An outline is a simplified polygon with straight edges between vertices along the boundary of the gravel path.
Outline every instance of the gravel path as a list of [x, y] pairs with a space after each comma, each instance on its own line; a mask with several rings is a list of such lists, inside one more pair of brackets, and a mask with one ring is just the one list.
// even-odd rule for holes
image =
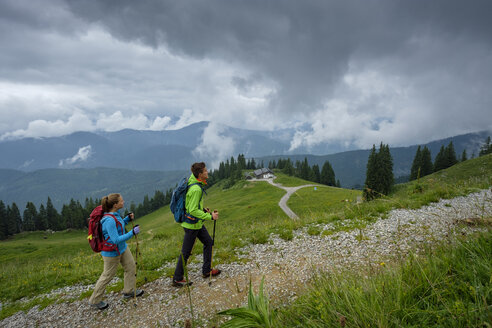
[[[204, 320], [214, 320], [214, 315], [217, 311], [246, 304], [249, 280], [257, 287], [261, 277], [265, 276], [265, 289], [273, 304], [288, 303], [295, 299], [315, 272], [340, 267], [355, 267], [369, 265], [379, 266], [383, 262], [388, 262], [399, 255], [403, 256], [412, 250], [421, 249], [426, 244], [451, 237], [455, 234], [467, 234], [480, 228], [464, 225], [457, 225], [458, 221], [492, 217], [492, 190], [484, 190], [467, 196], [439, 202], [416, 210], [392, 210], [385, 219], [380, 219], [360, 231], [339, 232], [328, 236], [312, 236], [307, 234], [305, 229], [294, 232], [294, 238], [289, 242], [272, 235], [269, 243], [249, 246], [239, 251], [240, 256], [248, 260], [245, 264], [234, 263], [221, 265], [223, 272], [218, 278], [212, 280], [211, 286], [200, 275], [200, 263], [191, 263], [189, 267], [193, 286], [191, 290], [195, 317]], [[20, 312], [0, 322], [1, 327], [183, 327], [185, 319], [190, 318], [186, 291], [170, 287], [170, 278], [160, 278], [143, 286], [146, 292], [134, 308], [133, 300], [124, 302], [120, 293], [109, 293], [106, 299], [111, 305], [105, 312], [93, 310], [88, 306], [87, 299], [50, 305], [41, 311], [36, 307], [26, 313]], [[76, 286], [62, 289], [62, 294], [73, 295], [93, 286]], [[318, 227], [323, 230], [333, 228], [329, 223]]]
[[280, 200], [278, 204], [281, 209], [292, 219], [298, 219], [298, 216], [287, 206], [287, 202], [291, 195], [298, 190], [302, 188], [307, 187], [315, 186], [320, 187], [320, 185], [314, 184], [309, 184], [300, 186], [292, 187], [286, 187], [280, 184], [273, 182], [273, 178], [270, 178], [266, 179], [253, 179], [249, 181], [265, 181], [269, 183], [274, 186], [284, 190], [287, 192]]
[[290, 218], [294, 219], [298, 219], [298, 216], [287, 206], [287, 202], [291, 195], [298, 190], [305, 187], [318, 186], [320, 185], [313, 184], [309, 184], [300, 186], [292, 187], [286, 187], [280, 184], [273, 182], [273, 179], [266, 179], [267, 182], [279, 188], [286, 190], [287, 192], [281, 199], [279, 202], [280, 209], [281, 208]]

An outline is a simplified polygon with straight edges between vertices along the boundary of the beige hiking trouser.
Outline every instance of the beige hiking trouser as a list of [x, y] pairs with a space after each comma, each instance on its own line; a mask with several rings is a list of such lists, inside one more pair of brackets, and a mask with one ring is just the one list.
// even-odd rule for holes
[[136, 266], [132, 254], [128, 246], [124, 253], [115, 257], [110, 257], [102, 256], [104, 263], [104, 270], [96, 284], [92, 295], [89, 301], [90, 304], [96, 304], [102, 301], [106, 287], [116, 274], [120, 262], [124, 270], [124, 286], [123, 293], [129, 293], [133, 292], [136, 276], [135, 278]]

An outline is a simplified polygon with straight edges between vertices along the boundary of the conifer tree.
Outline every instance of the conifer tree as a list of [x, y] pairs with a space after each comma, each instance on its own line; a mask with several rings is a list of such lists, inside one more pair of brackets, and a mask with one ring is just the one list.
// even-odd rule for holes
[[492, 153], [492, 147], [491, 138], [489, 135], [485, 142], [480, 148], [479, 155], [479, 157], [482, 156]]
[[7, 221], [7, 212], [5, 206], [5, 204], [0, 199], [0, 239], [4, 239], [7, 238], [8, 234]]
[[225, 165], [225, 173], [224, 178], [229, 178], [231, 174], [231, 172], [230, 163], [228, 159], [227, 158]]
[[320, 183], [331, 186], [335, 186], [336, 184], [335, 174], [333, 169], [329, 161], [325, 161], [321, 170], [320, 177]]
[[284, 169], [286, 160], [280, 159], [279, 159], [277, 163], [277, 168], [281, 170], [283, 170]]
[[[219, 171], [218, 176], [219, 174], [219, 179], [224, 179], [225, 177], [225, 164], [222, 162], [220, 162], [219, 167]], [[249, 166], [249, 161], [248, 164]]]
[[413, 162], [411, 168], [410, 176], [409, 181], [415, 180], [423, 175], [421, 173], [423, 164], [422, 155], [421, 148], [422, 147], [418, 146]]
[[36, 230], [35, 221], [36, 221], [37, 211], [35, 205], [31, 202], [27, 202], [26, 207], [23, 213], [23, 226], [25, 231], [32, 231]]
[[421, 153], [422, 157], [422, 161], [421, 174], [420, 176], [422, 177], [430, 174], [433, 173], [433, 167], [431, 153], [427, 146], [424, 146], [424, 147]]
[[464, 149], [462, 153], [460, 161], [463, 162], [467, 160], [468, 160], [467, 155], [466, 149]]
[[311, 181], [313, 181], [317, 183], [320, 183], [320, 170], [318, 165], [316, 164], [314, 164], [312, 168], [312, 172], [313, 178]]
[[376, 151], [375, 145], [373, 145], [368, 160], [366, 168], [366, 176], [365, 187], [363, 192], [363, 196], [366, 200], [370, 200], [374, 199], [377, 195], [375, 191], [376, 181], [376, 173], [377, 175], [376, 168], [377, 164]]
[[238, 157], [238, 161], [237, 159], [238, 165], [241, 170], [246, 169], [246, 162], [244, 154], [239, 154]]
[[12, 235], [21, 232], [22, 224], [22, 220], [19, 209], [15, 202], [11, 204], [13, 205], [7, 207], [8, 225], [8, 231], [9, 235]]
[[445, 147], [442, 145], [439, 152], [436, 157], [434, 163], [434, 172], [436, 172], [441, 170], [447, 168], [447, 162], [445, 152], [446, 154]]
[[256, 163], [253, 157], [251, 160], [251, 165], [250, 163], [251, 169], [256, 170]]
[[388, 145], [380, 144], [379, 152], [377, 152], [374, 144], [369, 156], [367, 165], [365, 186], [364, 193], [365, 200], [370, 200], [374, 198], [379, 197], [381, 194], [388, 195], [394, 182], [393, 169], [393, 160]]
[[445, 151], [446, 157], [447, 167], [450, 167], [458, 163], [457, 156], [456, 158], [456, 154], [452, 140], [446, 148], [446, 153]]
[[306, 157], [305, 157], [303, 162], [300, 165], [300, 178], [305, 180], [309, 180], [310, 176], [310, 168]]
[[437, 156], [436, 157], [434, 165], [434, 172], [441, 171], [439, 170], [445, 169], [454, 165], [458, 162], [452, 141], [448, 144], [448, 146], [447, 147], [441, 146], [441, 148]]
[[285, 163], [283, 168], [283, 172], [288, 175], [290, 176], [294, 175], [295, 171], [295, 170], [289, 158], [285, 161]]
[[48, 198], [46, 208], [46, 212], [48, 224], [48, 228], [52, 230], [60, 230], [62, 229], [61, 224], [61, 217], [54, 206], [53, 205], [51, 200], [49, 196]]
[[337, 179], [336, 187], [341, 188], [341, 184], [339, 179]]
[[232, 172], [235, 172], [237, 168], [237, 165], [235, 160], [234, 157], [231, 156], [230, 161], [230, 171], [232, 176]]
[[389, 145], [385, 145], [381, 142], [380, 149], [380, 165], [379, 165], [381, 172], [381, 193], [385, 195], [389, 194], [394, 183], [393, 166], [393, 160], [390, 152]]
[[63, 224], [59, 224], [58, 228], [59, 230], [63, 230], [63, 228], [73, 229], [74, 227], [74, 217], [72, 213], [69, 205], [65, 204], [63, 204], [61, 212], [61, 218], [63, 218], [59, 221], [63, 221]]
[[70, 204], [72, 212], [73, 214], [74, 212], [75, 222], [75, 226], [74, 228], [78, 229], [85, 228], [86, 226], [86, 219], [88, 215], [85, 211], [80, 202], [78, 200], [73, 203]]
[[48, 229], [49, 225], [48, 226], [47, 212], [44, 205], [42, 203], [39, 208], [39, 211], [37, 216], [35, 219], [35, 224], [36, 230], [40, 230], [39, 231]]

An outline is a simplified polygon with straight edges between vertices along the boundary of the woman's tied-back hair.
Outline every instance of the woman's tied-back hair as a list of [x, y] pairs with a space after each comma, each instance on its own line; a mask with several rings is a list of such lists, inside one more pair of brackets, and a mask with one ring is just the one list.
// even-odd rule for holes
[[106, 196], [105, 196], [101, 199], [101, 203], [103, 211], [105, 212], [109, 212], [114, 206], [114, 205], [118, 203], [121, 197], [122, 196], [118, 193], [113, 193]]
[[203, 170], [206, 166], [204, 162], [200, 162], [192, 164], [191, 169], [192, 172], [196, 179], [197, 177], [198, 179], [198, 175], [203, 172]]

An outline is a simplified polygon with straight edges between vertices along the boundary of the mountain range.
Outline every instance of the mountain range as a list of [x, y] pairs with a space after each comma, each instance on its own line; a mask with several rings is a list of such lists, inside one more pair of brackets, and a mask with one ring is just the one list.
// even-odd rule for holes
[[[188, 174], [190, 164], [200, 159], [210, 163], [214, 158], [197, 151], [203, 142], [210, 142], [206, 137], [210, 122], [199, 122], [178, 130], [154, 131], [123, 130], [114, 132], [76, 132], [66, 136], [45, 138], [30, 138], [0, 141], [0, 199], [8, 204], [14, 201], [22, 208], [27, 200], [38, 205], [50, 196], [57, 207], [73, 198], [83, 201], [87, 197], [101, 197], [109, 192], [124, 191], [128, 202], [140, 203], [146, 194], [152, 196], [155, 190], [166, 190], [174, 186], [181, 176]], [[356, 188], [363, 185], [367, 160], [370, 150], [347, 149], [338, 144], [322, 144], [310, 149], [302, 148], [290, 151], [290, 142], [296, 132], [291, 128], [278, 131], [264, 131], [248, 130], [229, 127], [220, 127], [216, 134], [221, 137], [216, 141], [219, 151], [224, 140], [230, 141], [225, 158], [242, 154], [247, 158], [255, 158], [256, 163], [267, 165], [271, 161], [289, 157], [293, 162], [307, 158], [309, 164], [322, 166], [325, 161], [330, 162], [343, 188]], [[441, 147], [452, 141], [458, 158], [466, 148], [469, 157], [478, 153], [480, 146], [491, 133], [484, 131], [433, 141], [426, 144], [434, 158]], [[406, 147], [393, 147], [389, 146], [394, 162], [394, 176], [399, 177], [408, 175], [418, 145]]]

